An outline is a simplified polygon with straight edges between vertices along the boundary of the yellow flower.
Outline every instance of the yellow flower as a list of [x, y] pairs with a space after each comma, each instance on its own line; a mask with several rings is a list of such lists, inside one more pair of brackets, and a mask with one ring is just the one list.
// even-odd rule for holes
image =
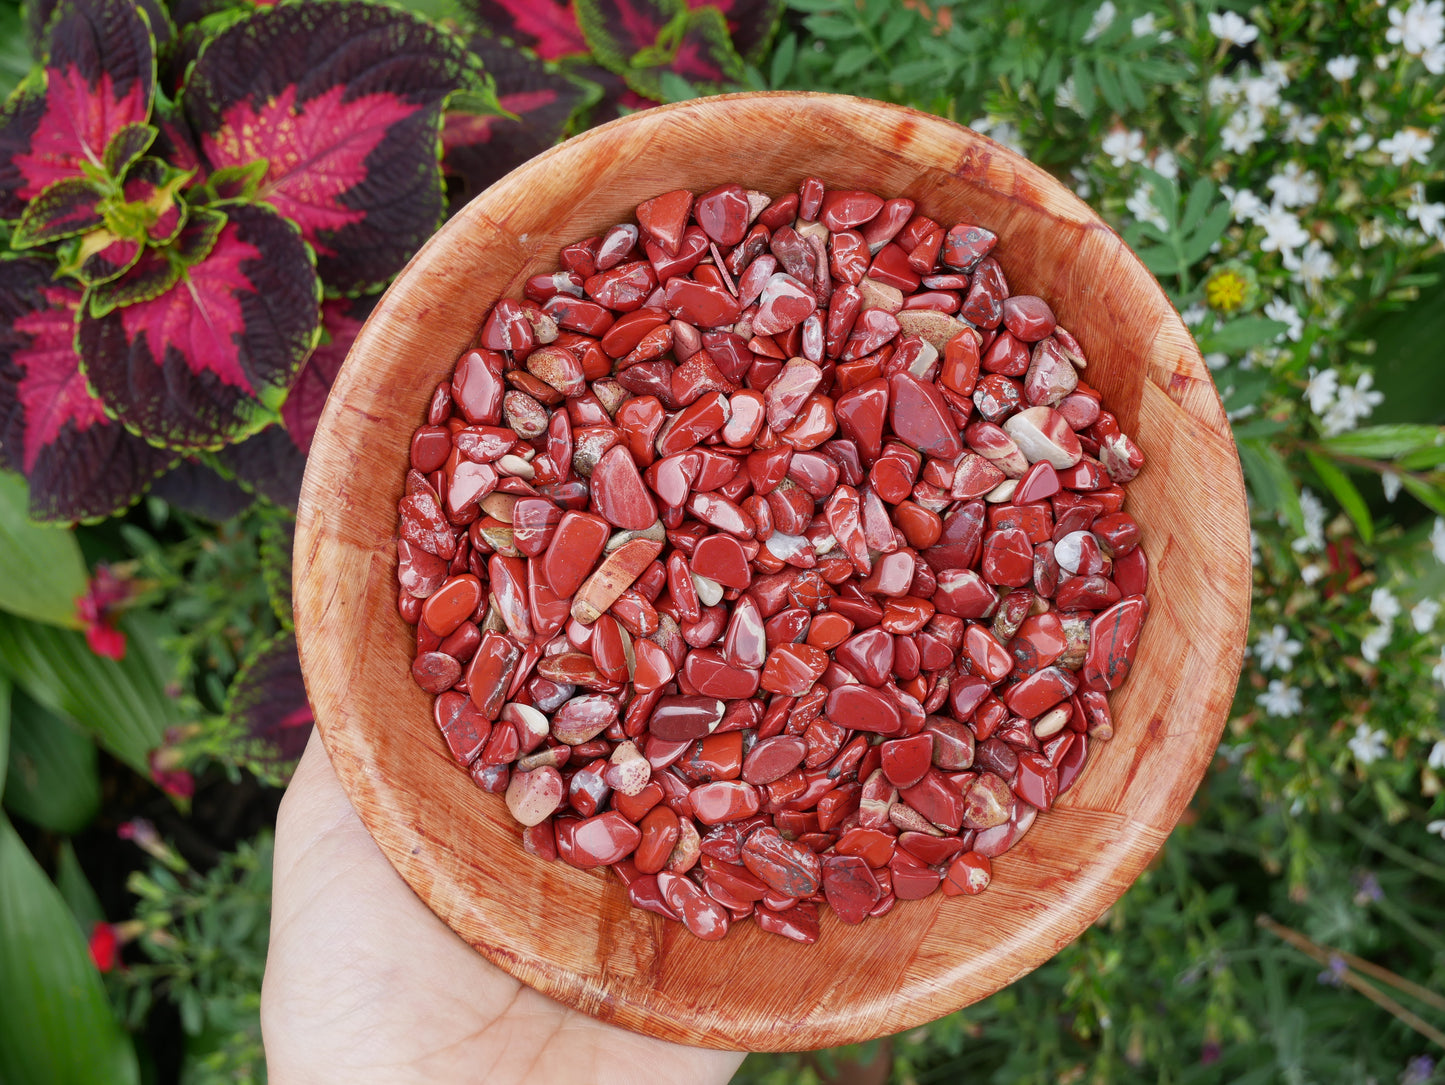
[[1223, 312], [1232, 312], [1242, 308], [1249, 293], [1250, 284], [1244, 276], [1234, 269], [1225, 268], [1210, 277], [1205, 284], [1205, 296], [1210, 307]]

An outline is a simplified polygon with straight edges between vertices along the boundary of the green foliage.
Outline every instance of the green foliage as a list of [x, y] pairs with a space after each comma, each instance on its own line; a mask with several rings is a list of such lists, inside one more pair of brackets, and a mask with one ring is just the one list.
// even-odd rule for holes
[[6, 810], [42, 828], [61, 833], [79, 833], [100, 809], [101, 795], [97, 749], [92, 739], [74, 723], [45, 709], [19, 689], [12, 693], [9, 763], [3, 790]]
[[134, 918], [136, 944], [144, 958], [118, 974], [125, 1020], [134, 1028], [141, 1023], [155, 998], [166, 998], [176, 1006], [188, 1039], [187, 1080], [199, 1084], [264, 1080], [265, 1070], [259, 1027], [259, 998], [269, 932], [272, 859], [272, 841], [269, 832], [227, 854], [208, 872], [195, 871], [172, 849], [154, 840], [148, 847], [155, 859], [146, 871], [133, 873], [127, 886], [138, 900]]
[[7, 820], [0, 815], [0, 999], [6, 1010], [0, 1017], [0, 1080], [11, 1082], [43, 1082], [61, 1085], [126, 1085], [140, 1081], [133, 1045], [114, 1017], [98, 972], [91, 962], [85, 942], [64, 901]]
[[27, 517], [28, 490], [23, 478], [0, 470], [0, 609], [22, 617], [70, 628], [77, 628], [76, 601], [86, 590], [86, 569], [73, 534], [64, 529], [34, 524]]

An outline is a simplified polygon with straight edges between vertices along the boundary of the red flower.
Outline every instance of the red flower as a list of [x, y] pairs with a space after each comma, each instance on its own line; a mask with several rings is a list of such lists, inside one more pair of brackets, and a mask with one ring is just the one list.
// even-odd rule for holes
[[126, 635], [116, 628], [117, 614], [133, 593], [133, 586], [129, 581], [116, 576], [107, 565], [98, 565], [85, 594], [76, 600], [77, 615], [84, 624], [87, 643], [95, 654], [115, 660], [123, 659], [126, 648]]
[[101, 973], [108, 973], [114, 969], [118, 960], [120, 941], [114, 926], [105, 922], [96, 922], [93, 927], [88, 942], [89, 951], [94, 964]]
[[167, 794], [177, 798], [189, 799], [194, 795], [195, 787], [194, 780], [190, 772], [180, 767], [181, 755], [170, 747], [162, 746], [149, 752], [148, 763], [154, 782]]

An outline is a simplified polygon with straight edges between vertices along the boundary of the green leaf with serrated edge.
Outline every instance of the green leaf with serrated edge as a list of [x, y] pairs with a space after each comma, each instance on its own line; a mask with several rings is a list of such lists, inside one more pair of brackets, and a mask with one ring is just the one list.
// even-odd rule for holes
[[1274, 448], [1259, 440], [1246, 440], [1238, 444], [1245, 475], [1257, 503], [1263, 509], [1273, 514], [1282, 515], [1297, 535], [1304, 535], [1304, 522], [1296, 483], [1284, 460]]
[[186, 226], [176, 241], [168, 250], [183, 267], [190, 267], [200, 263], [211, 253], [227, 221], [223, 212], [207, 208], [191, 208]]
[[1363, 541], [1367, 544], [1373, 541], [1374, 527], [1368, 507], [1363, 497], [1345, 472], [1330, 460], [1313, 452], [1307, 451], [1306, 456], [1316, 475], [1335, 497], [1355, 525]]
[[835, 59], [832, 73], [835, 78], [842, 79], [854, 76], [865, 68], [873, 58], [873, 52], [868, 44], [856, 44], [842, 51]]
[[1376, 459], [1390, 460], [1417, 451], [1445, 446], [1445, 427], [1404, 423], [1395, 423], [1361, 428], [1321, 440], [1321, 446], [1332, 452]]
[[130, 273], [123, 277], [91, 288], [86, 295], [85, 311], [95, 318], [103, 317], [116, 308], [149, 300], [159, 296], [174, 286], [182, 274], [182, 265], [163, 250], [147, 248]]
[[129, 124], [118, 130], [106, 148], [103, 165], [106, 174], [114, 179], [122, 177], [131, 164], [148, 150], [158, 134], [158, 130], [150, 124]]
[[60, 260], [59, 275], [76, 278], [87, 286], [111, 281], [128, 271], [138, 260], [143, 247], [142, 243], [134, 239], [119, 236], [102, 227], [73, 240], [59, 250]]
[[180, 190], [193, 175], [194, 171], [178, 169], [155, 157], [146, 156], [137, 160], [127, 173], [123, 187], [122, 200], [112, 201], [107, 205], [106, 221], [108, 228], [153, 246], [167, 244], [178, 235], [187, 218], [187, 206], [179, 197]]
[[1289, 328], [1285, 323], [1261, 317], [1244, 317], [1235, 319], [1200, 337], [1198, 341], [1201, 351], [1208, 353], [1214, 352], [1233, 353], [1240, 352], [1257, 345], [1272, 342]]
[[659, 37], [670, 23], [687, 10], [683, 0], [575, 0], [574, 11], [584, 37], [596, 60], [604, 67], [625, 77], [632, 71], [632, 58], [642, 51], [656, 46]]
[[57, 848], [55, 884], [83, 934], [88, 934], [95, 924], [105, 920], [105, 914], [99, 899], [80, 865], [69, 840], [62, 840]]
[[1420, 501], [1424, 505], [1439, 515], [1445, 516], [1445, 490], [1414, 475], [1402, 475], [1401, 480], [1404, 488]]
[[104, 222], [100, 207], [105, 192], [85, 177], [72, 177], [57, 181], [29, 203], [11, 235], [11, 246], [16, 249], [25, 249], [75, 236], [97, 228]]
[[244, 164], [225, 167], [212, 173], [197, 187], [186, 194], [196, 206], [220, 206], [234, 202], [249, 202], [255, 199], [261, 184], [269, 168], [269, 162], [265, 159], [258, 159]]
[[71, 835], [80, 832], [99, 810], [101, 795], [97, 747], [90, 737], [74, 724], [46, 709], [17, 689], [11, 703], [11, 743], [8, 769], [4, 790], [4, 806], [12, 813], [43, 829]]
[[132, 611], [120, 619], [119, 628], [126, 633], [127, 647], [124, 659], [116, 661], [93, 654], [83, 635], [0, 614], [0, 669], [39, 703], [76, 721], [96, 738], [103, 747], [148, 779], [147, 754], [161, 744], [165, 727], [180, 720], [179, 705], [164, 692], [172, 673], [172, 663], [159, 646], [160, 623], [154, 615]]
[[8, 821], [0, 815], [0, 1002], [6, 1009], [0, 1016], [0, 1081], [19, 1083], [92, 1083], [108, 1085], [137, 1085], [139, 1073], [134, 1047], [118, 1023], [107, 998], [102, 980], [90, 957], [85, 939], [61, 896]]
[[276, 518], [266, 523], [262, 530], [260, 546], [263, 573], [272, 610], [284, 629], [291, 629], [293, 625], [292, 596], [292, 557], [295, 523], [289, 516]]
[[0, 609], [27, 618], [69, 628], [79, 628], [75, 601], [87, 590], [88, 576], [74, 532], [66, 528], [34, 524], [28, 517], [29, 490], [23, 478], [9, 472], [0, 472]]

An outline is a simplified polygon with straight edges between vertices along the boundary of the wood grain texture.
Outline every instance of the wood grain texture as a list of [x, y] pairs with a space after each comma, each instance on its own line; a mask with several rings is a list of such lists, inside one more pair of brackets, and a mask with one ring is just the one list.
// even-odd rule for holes
[[[1039, 965], [1080, 933], [1131, 884], [1181, 816], [1217, 745], [1242, 662], [1250, 593], [1250, 546], [1241, 471], [1223, 409], [1193, 341], [1158, 285], [1115, 233], [1060, 184], [1016, 155], [959, 126], [905, 109], [839, 95], [732, 95], [649, 110], [576, 137], [509, 174], [460, 213], [418, 254], [372, 314], [336, 382], [312, 448], [298, 515], [294, 616], [302, 662], [318, 726], [353, 804], [389, 859], [424, 901], [468, 942], [507, 971], [545, 993], [619, 1025], [680, 1042], [757, 1050], [808, 1050], [901, 1031], [981, 999]], [[395, 612], [395, 532], [410, 435], [495, 298], [519, 294], [526, 276], [554, 268], [559, 247], [629, 217], [636, 203], [679, 186], [701, 191], [731, 180], [781, 196], [811, 173], [836, 186], [910, 198], [941, 223], [965, 220], [992, 228], [1012, 290], [1047, 297], [1090, 356], [1086, 375], [1144, 450], [1149, 464], [1128, 491], [1151, 564], [1151, 611], [1130, 682], [1112, 696], [1117, 736], [1096, 747], [1080, 783], [996, 865], [993, 886], [981, 896], [902, 903], [883, 919], [848, 928], [825, 910], [820, 942], [807, 948], [741, 923], [720, 943], [700, 942], [677, 925], [630, 907], [615, 879], [528, 857], [500, 797], [482, 794], [446, 755], [425, 696], [408, 676], [413, 636]]]

